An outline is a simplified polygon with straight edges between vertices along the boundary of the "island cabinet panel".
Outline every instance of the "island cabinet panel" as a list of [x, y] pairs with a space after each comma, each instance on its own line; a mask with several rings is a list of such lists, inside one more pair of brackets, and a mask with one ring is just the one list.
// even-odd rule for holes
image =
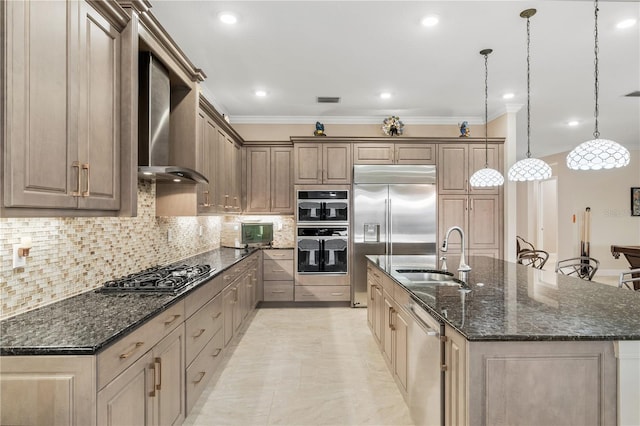
[[613, 342], [599, 341], [559, 341], [555, 342], [469, 342], [468, 397], [469, 418], [474, 420], [474, 424], [487, 425], [539, 424], [558, 425], [617, 425], [617, 370]]
[[443, 365], [444, 373], [444, 400], [445, 402], [444, 413], [445, 426], [454, 426], [469, 425], [467, 389], [467, 373], [468, 369], [467, 364], [467, 343], [466, 339], [451, 327], [447, 325], [445, 327], [445, 344]]
[[42, 209], [64, 209], [69, 216], [83, 216], [82, 210], [116, 211], [120, 208], [120, 43], [122, 28], [118, 28], [86, 2], [57, 2], [11, 1], [5, 3], [6, 61], [6, 94], [2, 100], [7, 114], [4, 154], [7, 158], [3, 174], [4, 208], [30, 208], [28, 215], [49, 215]]
[[15, 357], [7, 356], [2, 359], [2, 373], [0, 377], [0, 425], [74, 425], [79, 426], [95, 424], [95, 359], [91, 356], [63, 356], [35, 357], [21, 356]]
[[351, 143], [306, 143], [294, 143], [294, 184], [350, 184], [352, 171]]

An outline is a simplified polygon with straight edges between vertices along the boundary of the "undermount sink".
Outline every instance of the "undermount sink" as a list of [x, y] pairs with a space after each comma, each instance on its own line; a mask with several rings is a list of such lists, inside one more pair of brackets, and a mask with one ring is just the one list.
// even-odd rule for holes
[[418, 285], [446, 285], [459, 286], [464, 284], [463, 282], [455, 278], [452, 273], [432, 269], [410, 268], [403, 269], [396, 269], [395, 272], [408, 280], [411, 284]]

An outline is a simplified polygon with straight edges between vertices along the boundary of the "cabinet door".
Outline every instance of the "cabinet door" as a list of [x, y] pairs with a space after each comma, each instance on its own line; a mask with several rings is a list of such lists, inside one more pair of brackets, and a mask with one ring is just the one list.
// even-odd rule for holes
[[217, 137], [216, 144], [217, 148], [216, 153], [216, 172], [215, 174], [216, 178], [214, 183], [215, 189], [214, 193], [215, 205], [215, 211], [220, 213], [225, 211], [225, 206], [229, 204], [227, 203], [228, 195], [227, 178], [226, 176], [228, 167], [227, 164], [227, 136], [221, 129], [217, 129]]
[[5, 207], [73, 208], [77, 207], [77, 198], [70, 195], [78, 188], [80, 168], [74, 166], [78, 151], [77, 119], [68, 122], [68, 111], [77, 111], [78, 105], [76, 85], [77, 71], [74, 65], [76, 61], [79, 2], [56, 2], [4, 1], [6, 32], [6, 76], [6, 112], [6, 130], [4, 182]]
[[350, 184], [351, 182], [352, 167], [351, 152], [351, 144], [347, 143], [341, 144], [323, 144], [323, 156], [322, 160], [323, 176], [322, 182], [325, 184]]
[[153, 357], [151, 350], [98, 392], [97, 399], [97, 425], [102, 426], [143, 425], [151, 425], [153, 421], [153, 393], [154, 380]]
[[436, 148], [435, 144], [401, 144], [395, 143], [395, 164], [412, 164], [431, 165], [436, 164]]
[[372, 281], [371, 271], [370, 268], [367, 268], [367, 321], [368, 325], [372, 332], [374, 331], [375, 315], [374, 317], [375, 311], [374, 306], [375, 294], [374, 296], [375, 285]]
[[79, 148], [77, 159], [80, 163], [80, 189], [81, 195], [78, 199], [78, 207], [84, 209], [119, 210], [120, 164], [120, 35], [115, 28], [86, 2], [80, 2], [81, 11], [79, 37], [80, 43], [79, 68], [79, 77], [77, 82], [71, 82], [71, 85], [79, 84], [78, 134]]
[[355, 143], [353, 146], [353, 160], [354, 164], [394, 164], [394, 143]]
[[393, 321], [394, 329], [394, 374], [402, 392], [406, 395], [407, 391], [408, 375], [408, 325], [409, 321], [408, 314], [402, 309], [396, 307], [394, 322]]
[[[502, 145], [494, 144], [488, 144], [488, 148], [485, 153], [485, 144], [478, 145], [470, 145], [469, 150], [469, 169], [468, 171], [469, 177], [477, 171], [485, 167], [486, 160], [488, 160], [488, 166], [503, 173], [501, 149], [502, 149]], [[479, 188], [475, 188], [469, 185], [469, 193], [474, 194], [498, 194], [500, 190], [500, 187]]]
[[469, 201], [469, 224], [466, 233], [468, 240], [468, 248], [477, 250], [480, 249], [493, 249], [500, 248], [502, 237], [502, 213], [500, 203], [499, 195], [471, 195]]
[[467, 397], [466, 393], [467, 381], [467, 370], [466, 339], [450, 327], [445, 325], [445, 334], [446, 338], [445, 349], [445, 374], [444, 383], [445, 393], [444, 397], [445, 403], [445, 425], [450, 426], [459, 426], [468, 424], [467, 413]]
[[246, 173], [246, 196], [247, 198], [246, 211], [253, 213], [263, 213], [271, 211], [271, 148], [267, 147], [250, 147], [246, 149], [246, 158], [247, 162]]
[[282, 214], [293, 214], [294, 210], [293, 175], [293, 153], [292, 148], [286, 147], [271, 147], [271, 212]]
[[224, 343], [225, 347], [227, 346], [233, 337], [234, 333], [234, 315], [236, 299], [235, 294], [236, 290], [235, 286], [228, 286], [223, 292], [223, 317]]
[[153, 357], [155, 380], [154, 414], [156, 418], [154, 423], [158, 425], [181, 425], [185, 418], [185, 370], [186, 366], [185, 359], [185, 339], [184, 324], [179, 327], [168, 335], [153, 348]]
[[438, 148], [438, 165], [437, 169], [438, 177], [438, 188], [439, 194], [465, 194], [468, 190], [468, 148], [467, 144], [441, 144]]
[[[441, 247], [447, 230], [453, 226], [459, 226], [464, 230], [467, 241], [464, 242], [468, 245], [469, 234], [467, 225], [469, 212], [468, 210], [469, 202], [469, 196], [465, 195], [442, 195], [438, 197], [438, 235], [439, 247]], [[452, 233], [448, 243], [448, 254], [456, 253], [460, 253], [461, 249], [461, 240], [458, 233]]]
[[315, 184], [322, 183], [323, 172], [322, 171], [322, 144], [296, 144], [294, 147], [294, 163], [295, 167], [294, 172], [294, 184]]
[[216, 200], [217, 192], [222, 185], [216, 186], [218, 162], [218, 131], [216, 126], [210, 118], [201, 110], [199, 110], [198, 117], [197, 137], [198, 141], [198, 168], [209, 180], [208, 184], [197, 184], [198, 191], [197, 195], [198, 213], [203, 214], [212, 213], [216, 211]]
[[384, 318], [383, 326], [382, 349], [383, 356], [391, 371], [393, 371], [393, 329], [394, 327], [393, 322], [395, 315], [395, 310], [393, 301], [389, 295], [384, 291], [384, 301], [382, 317]]
[[380, 285], [376, 285], [374, 293], [374, 304], [375, 308], [374, 319], [374, 335], [379, 344], [382, 344], [384, 338], [383, 334], [384, 330], [385, 318], [383, 314], [384, 310], [384, 301], [383, 290]]

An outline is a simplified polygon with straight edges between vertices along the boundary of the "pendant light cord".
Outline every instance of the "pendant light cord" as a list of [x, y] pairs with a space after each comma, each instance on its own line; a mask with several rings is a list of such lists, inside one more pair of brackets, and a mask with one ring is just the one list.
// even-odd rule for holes
[[595, 85], [594, 89], [595, 103], [595, 109], [594, 113], [595, 121], [595, 129], [593, 135], [595, 139], [598, 139], [600, 135], [598, 128], [599, 106], [598, 102], [599, 94], [599, 81], [598, 54], [599, 50], [598, 37], [598, 0], [595, 0], [594, 5], [595, 24], [594, 33], [594, 58], [594, 69]]
[[488, 168], [488, 53], [484, 54], [485, 62], [485, 168]]
[[530, 123], [531, 112], [530, 101], [530, 19], [527, 15], [527, 150], [526, 157], [529, 158], [531, 157], [530, 146], [530, 132], [531, 134]]

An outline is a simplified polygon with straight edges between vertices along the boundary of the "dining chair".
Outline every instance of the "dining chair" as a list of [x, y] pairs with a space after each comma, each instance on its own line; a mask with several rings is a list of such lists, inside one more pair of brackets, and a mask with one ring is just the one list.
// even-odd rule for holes
[[519, 236], [516, 236], [516, 249], [517, 255], [521, 253], [521, 252], [535, 250], [535, 247], [531, 243], [527, 241], [523, 238]]
[[640, 268], [636, 269], [633, 269], [626, 272], [621, 273], [619, 279], [619, 288], [625, 287], [631, 290], [640, 291]]
[[519, 253], [517, 259], [517, 263], [521, 264], [525, 266], [530, 266], [534, 268], [541, 269], [543, 268], [549, 257], [549, 253], [543, 250], [524, 250]]
[[599, 266], [599, 262], [597, 259], [585, 256], [580, 256], [578, 257], [570, 258], [558, 261], [556, 264], [555, 272], [562, 274], [575, 276], [584, 280], [592, 280]]

